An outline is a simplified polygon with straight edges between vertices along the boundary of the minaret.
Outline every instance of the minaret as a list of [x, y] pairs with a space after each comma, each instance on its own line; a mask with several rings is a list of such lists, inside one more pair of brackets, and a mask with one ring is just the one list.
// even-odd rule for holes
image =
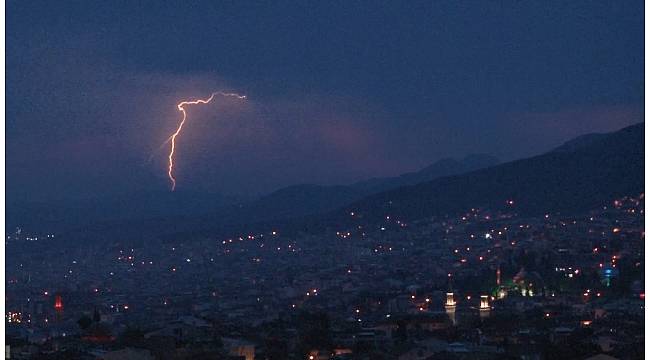
[[55, 302], [54, 307], [56, 311], [62, 311], [63, 309], [62, 299], [61, 295], [57, 294], [55, 297]]
[[447, 292], [446, 295], [446, 299], [445, 308], [447, 309], [451, 308], [455, 309], [456, 303], [454, 299], [454, 293], [452, 292]]
[[486, 295], [481, 295], [480, 304], [480, 310], [488, 310], [490, 309], [489, 305], [488, 296]]
[[54, 306], [56, 313], [56, 319], [57, 321], [61, 320], [62, 316], [63, 308], [62, 298], [60, 294], [56, 294], [58, 295], [55, 295], [55, 301]]
[[448, 291], [446, 294], [445, 310], [453, 325], [456, 325], [456, 318], [455, 314], [456, 306], [456, 302], [454, 298], [454, 294], [450, 282]]
[[480, 301], [480, 305], [479, 309], [480, 317], [483, 318], [489, 316], [490, 311], [491, 309], [489, 305], [488, 295], [481, 295]]
[[497, 299], [502, 299], [506, 297], [507, 294], [505, 290], [501, 285], [501, 276], [500, 263], [497, 267], [496, 274], [497, 295]]

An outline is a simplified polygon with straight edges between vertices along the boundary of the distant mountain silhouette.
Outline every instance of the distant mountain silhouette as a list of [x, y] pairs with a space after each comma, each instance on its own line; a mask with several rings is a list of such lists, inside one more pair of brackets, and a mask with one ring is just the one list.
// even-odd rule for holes
[[566, 142], [562, 145], [552, 151], [559, 152], [570, 152], [575, 151], [590, 145], [608, 136], [610, 134], [596, 133], [586, 134], [575, 138], [571, 140]]
[[438, 161], [417, 172], [409, 173], [396, 177], [378, 178], [356, 183], [348, 186], [325, 186], [309, 184], [291, 186], [283, 188], [250, 203], [241, 205], [238, 209], [229, 211], [223, 215], [233, 222], [238, 221], [239, 216], [249, 221], [263, 221], [275, 219], [282, 219], [324, 213], [341, 207], [354, 201], [378, 192], [403, 186], [431, 180], [444, 176], [459, 174], [497, 164], [498, 160], [492, 156], [484, 155], [470, 155], [461, 160], [447, 158]]
[[212, 194], [182, 191], [170, 192], [161, 191], [144, 193], [137, 193], [115, 197], [40, 204], [9, 203], [7, 222], [10, 226], [16, 224], [31, 227], [37, 226], [58, 232], [76, 228], [83, 229], [99, 229], [103, 232], [112, 227], [133, 227], [139, 220], [144, 224], [155, 224], [156, 230], [164, 232], [171, 223], [173, 231], [189, 229], [193, 226], [214, 226], [239, 224], [293, 218], [326, 213], [369, 195], [381, 191], [453, 174], [457, 174], [496, 164], [499, 160], [487, 155], [471, 155], [461, 160], [445, 159], [436, 162], [420, 171], [390, 178], [379, 178], [351, 185], [329, 186], [309, 184], [295, 185], [283, 188], [252, 201]]
[[541, 214], [549, 212], [570, 212], [595, 208], [619, 196], [641, 194], [644, 190], [644, 124], [640, 123], [609, 134], [598, 134], [579, 137], [548, 153], [541, 155], [455, 176], [450, 176], [369, 196], [346, 207], [337, 213], [344, 214], [353, 211], [365, 216], [381, 216], [391, 214], [413, 218], [424, 218], [430, 216], [463, 212], [473, 207], [485, 207], [498, 208], [503, 206], [507, 200], [513, 200], [517, 211], [522, 214]]
[[383, 191], [403, 186], [413, 185], [418, 183], [432, 180], [440, 177], [460, 174], [496, 165], [500, 162], [498, 159], [492, 156], [483, 154], [472, 154], [460, 160], [449, 158], [444, 158], [416, 172], [408, 173], [396, 177], [382, 178], [376, 178], [352, 184], [352, 187], [361, 191], [367, 194]]
[[547, 153], [529, 158], [492, 166], [497, 160], [488, 156], [470, 156], [462, 160], [443, 159], [420, 171], [392, 178], [374, 179], [345, 186], [296, 185], [281, 189], [256, 200], [243, 202], [215, 195], [184, 193], [157, 193], [94, 202], [69, 210], [43, 213], [57, 216], [43, 217], [37, 211], [23, 214], [36, 220], [48, 219], [68, 228], [69, 239], [143, 239], [172, 234], [206, 234], [216, 234], [267, 229], [271, 226], [314, 231], [329, 225], [342, 225], [351, 220], [349, 214], [351, 210], [368, 219], [378, 219], [389, 214], [411, 219], [464, 212], [473, 207], [501, 208], [507, 200], [514, 200], [516, 211], [527, 216], [555, 212], [567, 213], [596, 208], [622, 195], [637, 195], [644, 191], [644, 124], [640, 123], [609, 134], [596, 134], [578, 137]]

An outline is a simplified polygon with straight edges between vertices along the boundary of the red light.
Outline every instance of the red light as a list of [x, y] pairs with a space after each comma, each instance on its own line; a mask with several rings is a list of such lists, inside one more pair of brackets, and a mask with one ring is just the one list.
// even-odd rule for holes
[[55, 302], [54, 306], [57, 311], [61, 311], [63, 308], [62, 302], [62, 298], [60, 295], [56, 295], [55, 298]]

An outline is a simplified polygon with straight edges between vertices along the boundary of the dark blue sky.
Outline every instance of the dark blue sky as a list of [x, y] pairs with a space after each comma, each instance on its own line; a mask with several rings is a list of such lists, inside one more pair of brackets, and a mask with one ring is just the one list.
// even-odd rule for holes
[[582, 133], [610, 131], [643, 120], [643, 1], [580, 2], [375, 2], [327, 2], [157, 1], [149, 2], [121, 1], [8, 1], [6, 30], [7, 188], [10, 196], [35, 200], [166, 189], [165, 150], [156, 150], [180, 119], [174, 105], [181, 99], [204, 97], [214, 90], [233, 90], [250, 96], [246, 103], [223, 101], [190, 112], [190, 120], [179, 146], [177, 176], [180, 189], [230, 193], [263, 192], [294, 183], [344, 183], [373, 176], [393, 175], [416, 169], [443, 157], [485, 152], [506, 160], [538, 154]]

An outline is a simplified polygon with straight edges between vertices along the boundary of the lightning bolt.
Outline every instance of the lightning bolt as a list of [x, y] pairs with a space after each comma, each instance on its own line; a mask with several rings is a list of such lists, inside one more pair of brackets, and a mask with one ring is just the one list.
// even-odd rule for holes
[[176, 145], [176, 139], [180, 134], [187, 119], [187, 113], [184, 106], [188, 105], [207, 104], [211, 102], [216, 97], [214, 96], [232, 97], [239, 99], [246, 99], [246, 95], [240, 95], [235, 93], [213, 92], [208, 99], [200, 99], [187, 101], [183, 101], [177, 104], [177, 108], [182, 114], [182, 118], [176, 130], [163, 144], [171, 143], [170, 151], [168, 157], [168, 174], [171, 184], [171, 191], [174, 191], [176, 186], [176, 180], [173, 175], [174, 165], [174, 156]]

